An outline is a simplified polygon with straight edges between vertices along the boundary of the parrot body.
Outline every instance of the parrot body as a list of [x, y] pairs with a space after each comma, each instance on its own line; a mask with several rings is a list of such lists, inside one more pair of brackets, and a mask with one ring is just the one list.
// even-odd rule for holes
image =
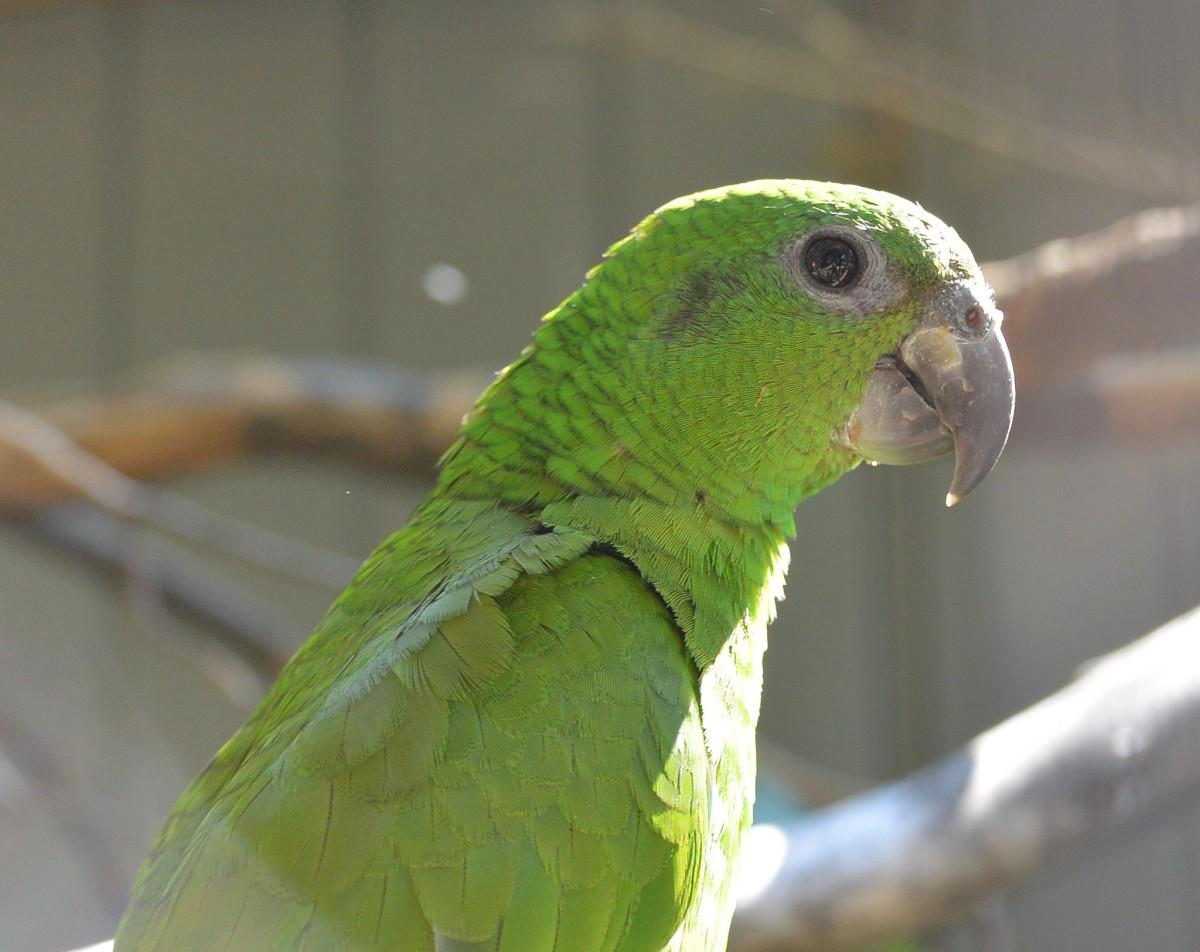
[[[767, 624], [781, 591], [795, 504], [861, 461], [857, 439], [878, 427], [870, 412], [837, 439], [876, 380], [879, 360], [908, 338], [946, 284], [976, 278], [973, 259], [949, 229], [900, 199], [850, 187], [786, 181], [754, 183], [678, 199], [643, 222], [541, 326], [532, 343], [483, 395], [445, 459], [435, 489], [406, 525], [372, 554], [248, 721], [181, 797], [138, 877], [115, 941], [118, 952], [154, 949], [472, 950], [496, 952], [711, 950], [723, 948], [733, 909], [733, 878], [753, 804], [754, 743]], [[829, 227], [862, 229], [885, 255], [895, 293], [840, 309], [794, 274], [797, 236]], [[817, 255], [820, 288], [838, 261]]]

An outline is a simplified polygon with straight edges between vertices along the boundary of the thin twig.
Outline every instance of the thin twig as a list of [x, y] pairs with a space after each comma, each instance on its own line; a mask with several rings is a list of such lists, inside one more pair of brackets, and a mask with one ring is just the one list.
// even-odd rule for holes
[[0, 722], [0, 753], [30, 792], [52, 815], [54, 823], [75, 855], [80, 869], [98, 903], [112, 916], [119, 915], [125, 904], [125, 882], [121, 865], [113, 851], [107, 829], [93, 820], [87, 799], [80, 795], [82, 787], [70, 777], [66, 768], [53, 755], [49, 746], [42, 742], [26, 727], [8, 718]]
[[[202, 559], [176, 549], [163, 547], [154, 552], [152, 583], [168, 608], [201, 624], [218, 650], [233, 655], [249, 668], [261, 686], [272, 681], [286, 661], [290, 645], [295, 642], [297, 623], [274, 605], [232, 579], [216, 572]], [[126, 578], [130, 565], [130, 537], [137, 530], [120, 518], [87, 505], [65, 504], [36, 513], [9, 517], [9, 522], [35, 538], [79, 559], [109, 577]], [[220, 658], [201, 664], [201, 668], [210, 672], [229, 667], [230, 660]], [[229, 690], [222, 678], [214, 677], [226, 692], [242, 703], [241, 690]], [[215, 649], [207, 643], [202, 650], [209, 655]]]
[[825, 4], [813, 4], [796, 26], [807, 47], [798, 49], [713, 25], [658, 5], [589, 3], [567, 7], [558, 38], [577, 45], [599, 46], [713, 76], [727, 83], [753, 87], [806, 100], [871, 110], [983, 151], [1061, 175], [1070, 175], [1157, 199], [1187, 200], [1200, 195], [1200, 166], [1184, 158], [1076, 132], [959, 93], [964, 84], [944, 75], [933, 81], [922, 80], [914, 66], [917, 54], [894, 40], [875, 36]]
[[[1165, 153], [1142, 142], [1123, 142], [1066, 129], [1061, 125], [1036, 118], [1037, 100], [1031, 95], [1023, 96], [1025, 109], [1005, 108], [973, 88], [966, 65], [943, 58], [935, 75], [925, 78], [919, 66], [930, 61], [929, 50], [873, 30], [822, 0], [810, 0], [803, 16], [781, 12], [814, 54], [837, 73], [842, 86], [857, 90], [862, 105], [983, 151], [1060, 174], [1071, 175], [1158, 198], [1191, 199], [1200, 194], [1200, 167], [1188, 156]], [[1017, 98], [1012, 90], [1005, 90], [1001, 97], [1011, 102]]]
[[255, 566], [335, 590], [344, 585], [357, 568], [357, 560], [217, 512], [183, 496], [139, 482], [79, 446], [68, 435], [39, 416], [0, 399], [0, 440], [26, 454], [56, 480], [76, 488], [80, 494], [106, 511]]
[[[248, 710], [258, 701], [280, 669], [280, 653], [264, 645], [260, 630], [239, 632], [240, 637], [220, 636], [205, 629], [198, 637], [181, 624], [179, 616], [174, 613], [163, 570], [169, 551], [163, 539], [154, 535], [130, 530], [136, 541], [124, 566], [124, 579], [130, 610], [136, 625], [149, 636], [178, 650], [189, 664], [218, 689], [228, 703], [241, 710]], [[224, 582], [222, 595], [226, 602], [223, 608], [227, 617], [230, 613], [229, 596], [236, 590], [233, 582]], [[245, 629], [247, 619], [239, 619], [239, 624]]]

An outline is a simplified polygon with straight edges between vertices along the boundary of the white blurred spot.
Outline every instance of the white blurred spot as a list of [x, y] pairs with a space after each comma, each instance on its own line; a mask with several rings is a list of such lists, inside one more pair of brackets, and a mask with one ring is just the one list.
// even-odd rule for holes
[[447, 306], [460, 303], [465, 299], [468, 289], [468, 281], [466, 276], [459, 268], [447, 263], [439, 262], [428, 266], [422, 278], [422, 286], [426, 294], [435, 301]]
[[1131, 725], [1123, 725], [1114, 732], [1111, 741], [1113, 753], [1120, 759], [1128, 759], [1142, 752], [1147, 745], [1147, 740], [1143, 733]]
[[739, 874], [736, 885], [737, 902], [741, 904], [756, 899], [770, 886], [783, 864], [787, 850], [787, 836], [783, 829], [771, 824], [754, 824], [749, 831], [739, 861]]

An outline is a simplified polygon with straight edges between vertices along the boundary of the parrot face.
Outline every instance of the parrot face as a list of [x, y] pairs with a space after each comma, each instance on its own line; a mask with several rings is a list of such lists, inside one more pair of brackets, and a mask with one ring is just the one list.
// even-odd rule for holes
[[918, 325], [893, 351], [879, 356], [865, 394], [846, 422], [836, 430], [835, 438], [873, 463], [906, 464], [924, 462], [956, 449], [958, 464], [946, 504], [953, 505], [980, 482], [1000, 456], [1010, 428], [1014, 401], [1011, 360], [999, 328], [1002, 317], [971, 254], [946, 225], [924, 215], [923, 228], [940, 239], [917, 248], [906, 264], [890, 260], [883, 237], [861, 224], [824, 224], [797, 238], [784, 255], [784, 265], [802, 287], [831, 314], [884, 315], [908, 295], [921, 316]]
[[785, 180], [753, 183], [692, 195], [662, 207], [618, 246], [592, 277], [621, 287], [623, 271], [659, 276], [645, 289], [654, 318], [630, 343], [630, 380], [653, 378], [674, 403], [673, 438], [702, 443], [717, 459], [740, 459], [749, 485], [785, 484], [777, 463], [807, 475], [789, 496], [792, 504], [857, 462], [911, 464], [956, 451], [956, 469], [946, 504], [953, 505], [982, 480], [1002, 451], [1011, 423], [1014, 393], [1012, 369], [992, 295], [973, 256], [954, 230], [912, 203], [892, 195], [844, 185]]

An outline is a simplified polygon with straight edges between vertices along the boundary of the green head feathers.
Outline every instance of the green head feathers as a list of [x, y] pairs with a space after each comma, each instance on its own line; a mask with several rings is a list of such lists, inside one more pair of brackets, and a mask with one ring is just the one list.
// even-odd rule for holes
[[537, 505], [568, 495], [645, 494], [665, 504], [702, 504], [734, 523], [787, 521], [796, 503], [854, 466], [865, 454], [839, 435], [867, 391], [874, 371], [932, 313], [949, 288], [969, 287], [991, 322], [998, 320], [973, 256], [954, 231], [912, 202], [866, 188], [793, 180], [766, 180], [697, 193], [665, 204], [614, 246], [582, 287], [549, 315], [531, 344], [486, 393], [446, 461], [443, 484], [473, 495], [496, 495]]

